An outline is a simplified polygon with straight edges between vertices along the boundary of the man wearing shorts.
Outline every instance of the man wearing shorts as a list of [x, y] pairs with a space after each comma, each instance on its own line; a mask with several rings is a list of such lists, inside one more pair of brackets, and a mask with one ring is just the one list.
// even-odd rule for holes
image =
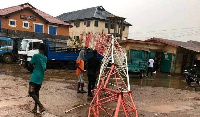
[[77, 69], [76, 70], [76, 75], [78, 75], [78, 82], [77, 89], [77, 93], [87, 93], [87, 92], [83, 90], [84, 84], [84, 76], [83, 75], [85, 71], [84, 68], [84, 61], [85, 51], [83, 50], [81, 50], [77, 59], [76, 62]]
[[37, 106], [39, 106], [39, 110], [41, 114], [42, 112], [46, 110], [45, 109], [44, 107], [39, 100], [39, 93], [41, 86], [43, 82], [44, 77], [44, 73], [46, 69], [47, 58], [44, 54], [45, 48], [45, 46], [42, 42], [39, 46], [39, 52], [38, 54], [34, 54], [30, 62], [30, 63], [34, 65], [34, 69], [29, 82], [29, 94], [33, 99], [35, 101], [35, 105], [33, 110], [32, 111], [33, 113], [37, 113]]

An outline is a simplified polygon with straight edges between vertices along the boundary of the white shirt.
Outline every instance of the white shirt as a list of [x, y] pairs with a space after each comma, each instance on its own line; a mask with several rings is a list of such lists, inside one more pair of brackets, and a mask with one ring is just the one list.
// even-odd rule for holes
[[153, 59], [149, 59], [149, 66], [147, 67], [153, 67], [154, 60]]

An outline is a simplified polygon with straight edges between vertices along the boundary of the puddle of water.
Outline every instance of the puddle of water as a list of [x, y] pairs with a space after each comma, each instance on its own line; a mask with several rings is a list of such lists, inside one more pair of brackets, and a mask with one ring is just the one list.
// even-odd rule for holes
[[[31, 73], [29, 72], [21, 66], [20, 66], [17, 64], [6, 64], [0, 63], [0, 68], [1, 66], [0, 73], [7, 75], [10, 75], [16, 77], [22, 77], [23, 79], [27, 79], [28, 81], [29, 77], [30, 79]], [[64, 70], [60, 69], [62, 70], [52, 69], [47, 69], [47, 71], [45, 73], [45, 80], [48, 80], [53, 78], [57, 79], [61, 79], [72, 80], [76, 79], [77, 77], [75, 73], [75, 71], [71, 70]]]
[[[181, 89], [194, 90], [194, 88], [188, 88], [183, 75], [171, 75], [167, 73], [161, 73], [157, 72], [156, 74], [152, 74], [154, 75], [153, 78], [149, 77], [145, 77], [141, 79], [137, 76], [130, 75], [130, 84], [133, 85], [145, 86], [160, 87], [172, 88]], [[0, 73], [13, 76], [16, 77], [21, 77], [24, 79], [28, 80], [30, 77], [31, 73], [30, 73], [25, 69], [17, 64], [4, 64], [0, 63], [0, 68], [1, 66]], [[75, 73], [75, 70], [71, 70], [53, 69], [47, 69], [47, 71], [45, 73], [45, 80], [57, 79], [64, 79], [67, 81], [72, 80], [76, 81], [77, 79], [77, 77]], [[85, 78], [87, 82], [87, 77], [85, 73]], [[63, 80], [62, 81], [59, 82], [63, 82]]]
[[187, 84], [186, 84], [184, 76], [180, 75], [172, 75], [165, 73], [161, 73], [157, 72], [159, 73], [153, 74], [153, 77], [144, 77], [141, 79], [137, 76], [130, 75], [130, 84], [133, 85], [147, 86], [158, 87], [162, 87], [171, 88], [182, 89], [193, 90], [193, 88], [187, 87]]

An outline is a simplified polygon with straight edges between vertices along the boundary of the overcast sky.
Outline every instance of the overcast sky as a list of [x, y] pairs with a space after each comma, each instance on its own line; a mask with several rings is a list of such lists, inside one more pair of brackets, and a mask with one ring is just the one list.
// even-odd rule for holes
[[63, 13], [79, 10], [92, 7], [99, 6], [103, 6], [105, 10], [113, 14], [118, 16], [125, 17], [128, 22], [132, 25], [129, 30], [129, 39], [144, 40], [152, 37], [156, 37], [168, 39], [185, 41], [192, 40], [200, 41], [200, 0], [6, 0], [0, 4], [0, 9], [21, 4], [28, 2], [38, 9], [51, 15], [55, 17]]

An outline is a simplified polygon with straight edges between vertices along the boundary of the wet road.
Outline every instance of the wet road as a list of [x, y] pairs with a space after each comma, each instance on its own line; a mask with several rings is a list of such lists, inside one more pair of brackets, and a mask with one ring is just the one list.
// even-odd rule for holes
[[[186, 84], [185, 80], [183, 76], [179, 74], [180, 75], [171, 75], [168, 73], [155, 73], [157, 74], [152, 74], [154, 75], [153, 78], [149, 77], [145, 77], [141, 79], [137, 76], [133, 75], [130, 75], [130, 84], [133, 85], [145, 86], [160, 87], [173, 88], [180, 89], [184, 89], [193, 90], [192, 88], [188, 88]], [[10, 75], [16, 77], [21, 77], [28, 80], [30, 77], [31, 73], [28, 72], [28, 71], [17, 64], [4, 64], [0, 63], [0, 68], [1, 66], [0, 72], [1, 74]], [[54, 79], [59, 79], [72, 80], [76, 80], [76, 78], [75, 71], [66, 70], [60, 69], [47, 69], [46, 73], [45, 74], [45, 80]]]
[[[187, 86], [183, 76], [179, 75], [171, 75], [164, 73], [156, 73], [153, 78], [145, 77], [141, 79], [135, 76], [130, 75], [130, 79], [131, 89], [133, 92], [133, 98], [139, 114], [139, 117], [167, 117], [165, 116], [174, 117], [190, 117], [188, 116], [196, 117], [200, 117], [200, 104], [199, 102], [200, 98], [199, 96], [200, 92], [184, 90]], [[92, 99], [87, 97], [87, 94], [82, 94], [76, 93], [76, 85], [77, 76], [75, 75], [75, 71], [65, 70], [51, 69], [47, 69], [45, 76], [45, 81], [41, 90], [41, 100], [44, 104], [47, 109], [47, 115], [50, 114], [55, 115], [59, 117], [86, 117], [88, 112], [89, 105], [86, 105], [77, 109], [73, 110], [66, 114], [65, 112], [77, 106], [90, 103]], [[8, 117], [6, 112], [9, 112], [9, 115], [17, 116], [24, 115], [21, 117], [32, 117], [33, 115], [29, 112], [33, 107], [33, 102], [31, 98], [27, 97], [28, 81], [31, 75], [28, 71], [17, 64], [0, 64], [0, 73], [2, 85], [0, 88], [2, 89], [0, 94], [1, 99], [0, 104], [0, 116], [4, 117]], [[186, 89], [193, 90], [191, 87]], [[46, 117], [45, 115], [41, 117]], [[87, 89], [87, 85], [85, 88]]]
[[[29, 72], [21, 66], [17, 64], [4, 64], [0, 63], [0, 68], [1, 66], [0, 72], [1, 74], [10, 75], [16, 77], [20, 77], [24, 79], [27, 79], [27, 81], [30, 77], [31, 73]], [[54, 78], [57, 79], [61, 79], [72, 80], [76, 78], [75, 71], [59, 69], [47, 69], [45, 73], [45, 80], [54, 79]]]
[[171, 88], [187, 90], [194, 90], [191, 88], [187, 87], [187, 84], [186, 84], [184, 76], [180, 74], [171, 75], [168, 73], [158, 73], [158, 72], [155, 74], [153, 74], [153, 77], [145, 77], [141, 79], [137, 78], [136, 76], [130, 75], [129, 74], [130, 78], [130, 84], [133, 85], [145, 86], [160, 87]]

